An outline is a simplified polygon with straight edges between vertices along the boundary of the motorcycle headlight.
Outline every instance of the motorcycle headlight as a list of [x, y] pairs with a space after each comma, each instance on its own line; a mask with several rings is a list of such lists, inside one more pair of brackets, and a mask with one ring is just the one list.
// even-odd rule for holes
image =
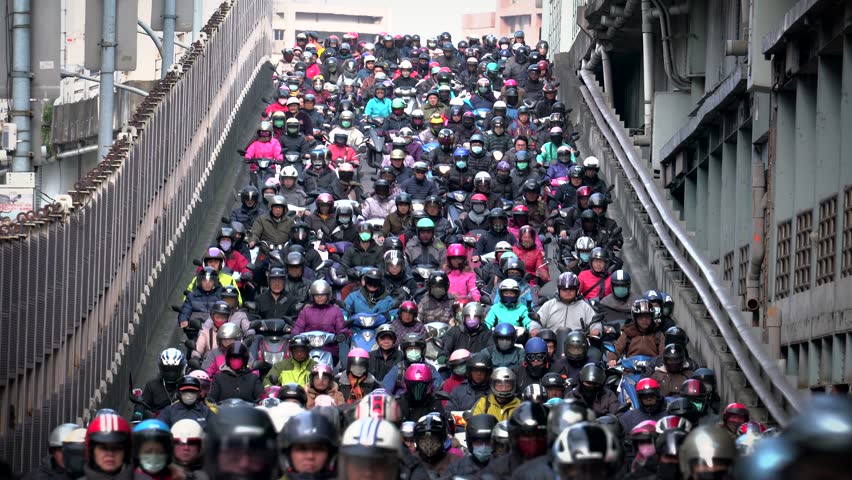
[[359, 323], [364, 327], [370, 328], [375, 322], [375, 317], [373, 316], [359, 316]]
[[258, 162], [258, 166], [261, 168], [265, 169], [266, 167], [267, 169], [270, 164], [270, 161], [268, 160], [259, 160]]
[[310, 336], [308, 339], [311, 346], [311, 347], [316, 348], [320, 348], [324, 346], [324, 342], [322, 337], [318, 336]]

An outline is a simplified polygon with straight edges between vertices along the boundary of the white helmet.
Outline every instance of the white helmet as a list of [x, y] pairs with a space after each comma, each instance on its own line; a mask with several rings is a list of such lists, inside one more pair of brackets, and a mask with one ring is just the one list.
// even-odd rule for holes
[[257, 407], [265, 411], [269, 416], [277, 432], [281, 431], [287, 421], [292, 417], [306, 410], [301, 405], [291, 402], [282, 402], [275, 406], [267, 407], [261, 405]]
[[588, 156], [584, 161], [583, 166], [586, 168], [598, 168], [600, 167], [600, 163], [598, 159], [597, 158], [593, 156]]
[[511, 244], [510, 244], [506, 241], [501, 241], [496, 244], [495, 248], [495, 252], [503, 252], [501, 253], [509, 252], [513, 250]]
[[507, 104], [503, 101], [499, 101], [499, 100], [495, 102], [494, 103], [492, 109], [502, 108], [505, 109], [507, 108]]
[[379, 81], [380, 82], [381, 82], [388, 79], [387, 75], [383, 72], [379, 72], [374, 75], [376, 83], [377, 86]]
[[492, 178], [490, 174], [488, 172], [482, 171], [476, 174], [474, 179], [474, 183], [477, 184], [486, 181], [491, 182]]
[[49, 435], [49, 448], [61, 448], [64, 440], [72, 431], [81, 428], [79, 425], [72, 423], [63, 423], [54, 428]]
[[402, 70], [403, 69], [411, 70], [413, 67], [412, 68], [412, 63], [408, 60], [407, 59], [401, 61], [398, 67]]
[[596, 247], [596, 244], [592, 238], [585, 236], [578, 238], [575, 244], [575, 249], [577, 252], [582, 251], [590, 251]]
[[520, 287], [517, 281], [509, 278], [501, 281], [498, 287], [498, 292], [502, 292], [505, 290], [510, 290], [520, 294]]
[[181, 366], [184, 360], [184, 356], [182, 352], [175, 348], [168, 348], [161, 353], [160, 358], [161, 365], [166, 366]]
[[455, 97], [450, 100], [450, 106], [464, 106], [464, 100], [460, 97]]
[[598, 424], [590, 422], [580, 422], [562, 431], [557, 438], [553, 448], [554, 456], [558, 467], [579, 465], [592, 463], [597, 464], [603, 464], [614, 468], [621, 458], [618, 442], [610, 430]]
[[204, 440], [204, 430], [198, 422], [192, 419], [183, 419], [174, 423], [170, 429], [173, 437], [176, 440], [180, 440], [184, 441], [191, 440]]
[[284, 178], [297, 178], [298, 176], [298, 172], [295, 167], [294, 167], [290, 165], [284, 167], [281, 173], [281, 177]]
[[371, 394], [364, 397], [358, 404], [356, 408], [356, 419], [363, 419], [376, 418], [398, 424], [402, 421], [402, 414], [398, 403], [393, 396], [386, 394]]
[[87, 429], [80, 427], [72, 430], [64, 436], [61, 443], [85, 443]]
[[394, 462], [398, 465], [398, 460], [403, 455], [401, 434], [395, 425], [388, 421], [375, 418], [367, 418], [354, 421], [345, 431], [343, 435], [340, 450], [340, 454], [343, 460], [348, 456], [374, 456], [378, 459], [395, 457]]

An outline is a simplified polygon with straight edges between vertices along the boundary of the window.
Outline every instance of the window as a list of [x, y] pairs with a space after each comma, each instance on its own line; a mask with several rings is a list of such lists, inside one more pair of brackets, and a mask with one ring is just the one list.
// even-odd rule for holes
[[777, 300], [788, 296], [790, 292], [789, 276], [790, 274], [790, 261], [792, 242], [792, 223], [790, 219], [786, 221], [778, 224], [776, 237], [777, 241], [776, 252], [775, 289], [775, 296]]
[[794, 283], [793, 287], [795, 293], [799, 293], [808, 290], [811, 285], [812, 245], [811, 240], [811, 236], [813, 225], [813, 212], [809, 210], [798, 214], [796, 218], [796, 245], [795, 250]]
[[284, 39], [284, 30], [282, 29], [275, 29], [274, 32], [274, 40], [277, 41], [283, 41]]

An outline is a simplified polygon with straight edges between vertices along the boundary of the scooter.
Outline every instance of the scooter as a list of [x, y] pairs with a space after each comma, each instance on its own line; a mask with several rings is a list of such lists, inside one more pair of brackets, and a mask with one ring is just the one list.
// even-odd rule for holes
[[276, 165], [272, 159], [246, 159], [245, 162], [251, 164], [255, 164], [258, 168], [250, 174], [250, 183], [259, 190], [262, 190], [267, 179], [277, 177], [277, 169]]
[[620, 404], [624, 405], [629, 403], [633, 408], [637, 408], [639, 404], [638, 398], [636, 394], [636, 385], [642, 378], [642, 374], [648, 366], [653, 364], [653, 357], [637, 355], [632, 357], [623, 358], [620, 365], [609, 371], [617, 370], [620, 377], [618, 381], [617, 392]]
[[[310, 331], [299, 334], [306, 338], [311, 348], [309, 356], [318, 363], [323, 363], [330, 366], [336, 371], [336, 367], [334, 363], [332, 354], [324, 349], [324, 347], [337, 345], [344, 347], [345, 343], [341, 343], [339, 336], [332, 333], [321, 331]], [[341, 348], [341, 352], [340, 358], [345, 358], [343, 350], [349, 351], [346, 348]]]
[[424, 325], [427, 331], [426, 348], [424, 355], [426, 362], [434, 366], [438, 372], [449, 377], [449, 371], [446, 365], [439, 363], [438, 358], [442, 349], [442, 338], [450, 328], [448, 324], [443, 322], [431, 322]]
[[385, 315], [374, 313], [357, 313], [350, 317], [352, 336], [352, 347], [361, 348], [369, 352], [378, 348], [376, 338], [375, 331], [381, 326], [389, 322]]
[[261, 378], [265, 377], [275, 364], [287, 358], [290, 335], [292, 328], [292, 320], [279, 319], [266, 319], [251, 321], [250, 326], [255, 332], [255, 339], [250, 348], [250, 363], [254, 369], [259, 371]]

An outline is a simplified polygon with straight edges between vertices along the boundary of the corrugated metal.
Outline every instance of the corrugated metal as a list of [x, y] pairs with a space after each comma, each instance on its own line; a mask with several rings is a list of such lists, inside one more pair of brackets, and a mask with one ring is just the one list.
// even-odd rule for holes
[[[241, 92], [263, 85], [258, 75], [271, 45], [270, 6], [266, 0], [240, 0], [223, 3], [205, 28], [211, 39], [203, 49], [199, 43], [181, 59], [185, 74], [161, 80], [149, 89], [152, 94], [145, 99], [119, 96], [115, 122], [137, 126], [139, 134], [132, 145], [118, 141], [105, 162], [81, 179], [72, 193], [76, 208], [69, 215], [60, 212], [23, 226], [23, 238], [11, 238], [6, 227], [0, 229], [0, 311], [0, 453], [18, 471], [29, 471], [46, 452], [45, 437], [56, 422], [90, 418], [101, 405], [116, 407], [127, 390], [127, 369], [149, 355], [144, 346], [161, 303], [148, 300], [142, 322], [118, 364], [115, 355], [138, 306], [146, 297], [160, 299], [173, 290], [180, 273], [171, 268], [158, 273], [155, 267], [170, 241], [176, 242], [172, 255], [186, 255], [191, 235], [176, 234], [175, 227], [185, 215], [193, 226], [199, 225], [207, 204], [189, 204], [204, 169], [221, 162], [211, 154], [215, 145], [228, 137], [224, 119], [241, 108], [235, 103]], [[55, 108], [53, 143], [65, 143], [97, 135], [97, 98]], [[204, 135], [201, 151], [193, 153], [187, 149], [196, 135]], [[213, 198], [216, 181], [202, 185], [203, 198]], [[113, 368], [117, 373], [106, 392], [99, 389]], [[144, 293], [150, 278], [155, 288]]]

